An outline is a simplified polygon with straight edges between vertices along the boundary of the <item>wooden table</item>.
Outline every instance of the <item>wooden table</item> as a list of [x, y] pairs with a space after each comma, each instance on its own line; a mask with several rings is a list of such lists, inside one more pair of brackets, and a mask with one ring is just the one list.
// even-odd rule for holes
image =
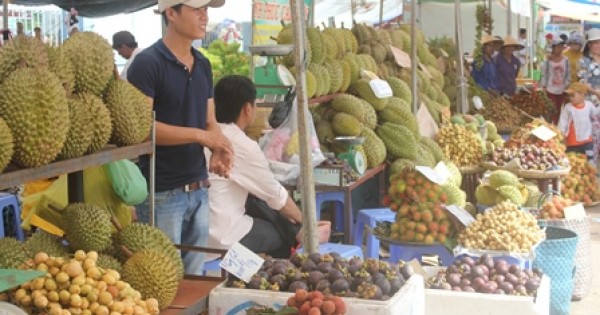
[[[352, 198], [352, 191], [367, 181], [376, 176], [379, 176], [379, 191], [378, 193], [381, 201], [385, 193], [385, 182], [386, 178], [385, 174], [386, 164], [384, 163], [368, 170], [356, 181], [348, 185], [344, 186], [315, 185], [315, 193], [324, 192], [342, 192], [344, 195], [344, 240], [346, 244], [352, 244], [352, 231], [353, 221]], [[297, 185], [285, 185], [286, 189], [291, 190], [297, 190]]]
[[178, 292], [174, 300], [169, 307], [160, 312], [161, 315], [173, 315], [177, 314], [186, 315], [194, 315], [208, 313], [208, 298], [211, 290], [223, 281], [221, 280], [189, 280], [183, 279], [179, 285]]

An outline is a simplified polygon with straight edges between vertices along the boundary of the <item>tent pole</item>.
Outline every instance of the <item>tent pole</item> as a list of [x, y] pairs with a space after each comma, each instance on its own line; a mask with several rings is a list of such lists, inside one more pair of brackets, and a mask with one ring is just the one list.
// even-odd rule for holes
[[298, 128], [300, 147], [300, 162], [301, 174], [300, 178], [302, 197], [302, 205], [303, 225], [302, 223], [304, 253], [318, 253], [318, 239], [316, 233], [316, 220], [315, 197], [311, 151], [309, 143], [310, 136], [306, 114], [308, 106], [305, 87], [306, 83], [305, 41], [305, 29], [304, 0], [290, 0], [292, 19], [294, 43], [294, 54], [296, 71], [296, 85], [298, 117]]
[[413, 102], [412, 107], [413, 113], [417, 113], [418, 109], [418, 101], [417, 70], [417, 50], [416, 35], [417, 37], [416, 28], [416, 20], [417, 0], [411, 0], [411, 10], [410, 14], [411, 24], [411, 86], [412, 98]]
[[8, 19], [8, 12], [9, 0], [3, 0], [3, 29], [6, 30], [8, 29], [8, 24], [9, 26]]
[[529, 69], [528, 73], [530, 78], [533, 78], [534, 62], [534, 56], [536, 39], [537, 33], [536, 26], [537, 14], [535, 0], [530, 0], [530, 18], [529, 23], [530, 31], [528, 32], [529, 36], [528, 41], [529, 39], [529, 56], [528, 65]]
[[455, 0], [455, 33], [457, 52], [458, 71], [457, 75], [459, 76], [458, 80], [459, 84], [459, 103], [460, 113], [466, 114], [467, 110], [467, 94], [464, 70], [464, 60], [462, 44], [462, 37], [461, 4], [460, 0]]
[[383, 16], [383, 12], [384, 0], [380, 0], [379, 15], [379, 26], [378, 28], [382, 29]]
[[512, 37], [512, 19], [511, 4], [511, 0], [507, 0], [507, 35], [511, 35]]

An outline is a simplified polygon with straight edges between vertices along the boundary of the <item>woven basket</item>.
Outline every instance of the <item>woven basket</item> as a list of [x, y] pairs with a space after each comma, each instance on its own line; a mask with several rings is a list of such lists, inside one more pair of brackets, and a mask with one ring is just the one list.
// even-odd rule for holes
[[569, 315], [570, 308], [573, 289], [573, 278], [575, 269], [574, 258], [577, 245], [578, 237], [575, 232], [561, 228], [550, 226], [546, 228], [546, 240], [539, 245], [536, 250], [536, 257], [533, 264], [534, 268], [539, 268], [552, 279], [551, 284], [551, 296], [550, 315]]

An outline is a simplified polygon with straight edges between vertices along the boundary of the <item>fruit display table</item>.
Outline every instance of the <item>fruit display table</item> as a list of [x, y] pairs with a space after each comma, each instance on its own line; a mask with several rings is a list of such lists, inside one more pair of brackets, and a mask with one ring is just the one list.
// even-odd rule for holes
[[562, 179], [568, 175], [570, 171], [570, 167], [565, 169], [553, 171], [544, 172], [536, 171], [518, 170], [514, 172], [517, 176], [526, 180], [535, 181], [538, 185], [538, 187], [543, 194], [549, 191], [547, 190], [552, 190], [560, 194], [561, 188], [561, 183]]
[[[352, 236], [354, 217], [353, 219], [352, 198], [352, 191], [354, 190], [369, 180], [377, 176], [379, 181], [379, 190], [378, 195], [380, 200], [382, 199], [385, 193], [385, 183], [386, 179], [385, 174], [386, 164], [384, 163], [366, 171], [359, 179], [349, 185], [341, 186], [315, 185], [315, 194], [318, 196], [321, 192], [322, 194], [336, 192], [343, 195], [344, 204], [343, 208], [344, 232], [344, 243], [348, 244], [352, 244]], [[298, 185], [285, 185], [286, 189], [293, 191], [298, 190]], [[317, 203], [317, 211], [319, 211], [321, 205]]]
[[174, 300], [169, 307], [162, 311], [160, 315], [169, 315], [182, 314], [180, 315], [204, 314], [208, 309], [208, 297], [212, 289], [219, 285], [220, 280], [183, 280], [179, 285], [178, 292]]
[[467, 202], [474, 204], [478, 203], [475, 196], [475, 191], [481, 180], [486, 170], [485, 168], [478, 166], [476, 167], [465, 167], [459, 168], [462, 176], [462, 181], [461, 188], [467, 195]]

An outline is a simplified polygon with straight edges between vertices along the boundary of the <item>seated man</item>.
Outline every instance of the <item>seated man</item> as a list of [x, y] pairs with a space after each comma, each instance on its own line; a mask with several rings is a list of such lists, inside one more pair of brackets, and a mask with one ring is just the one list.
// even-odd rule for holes
[[[214, 101], [216, 118], [224, 135], [228, 138], [235, 150], [234, 165], [227, 179], [209, 172], [210, 187], [209, 192], [210, 220], [209, 237], [209, 246], [228, 250], [234, 243], [239, 242], [256, 253], [265, 253], [275, 257], [289, 257], [291, 247], [294, 243], [302, 218], [301, 212], [282, 185], [277, 181], [269, 168], [268, 162], [258, 144], [244, 133], [244, 129], [252, 124], [255, 118], [256, 106], [256, 90], [251, 80], [241, 76], [228, 76], [221, 79], [215, 87]], [[206, 151], [208, 159], [211, 153]]]

